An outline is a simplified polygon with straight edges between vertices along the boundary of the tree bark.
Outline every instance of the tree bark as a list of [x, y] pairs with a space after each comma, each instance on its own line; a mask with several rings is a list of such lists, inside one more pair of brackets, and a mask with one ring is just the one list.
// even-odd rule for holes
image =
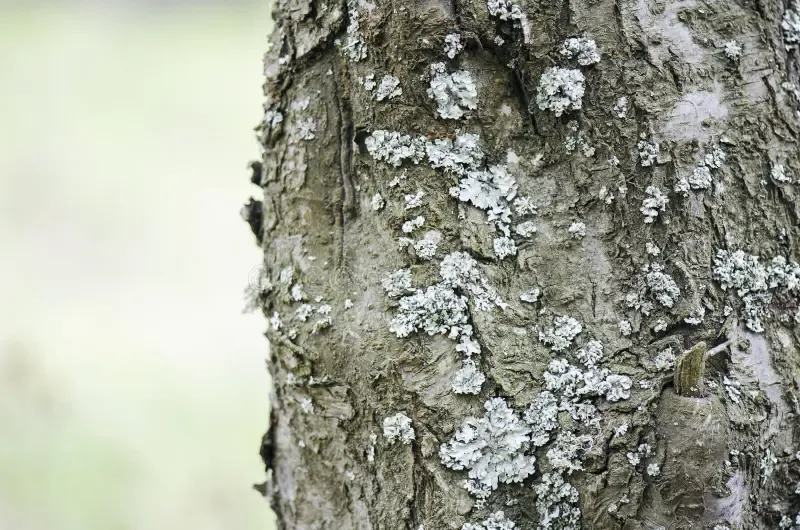
[[[794, 266], [800, 204], [792, 175], [800, 179], [798, 96], [789, 83], [800, 84], [798, 49], [786, 49], [781, 22], [790, 5], [759, 1], [578, 0], [547, 2], [480, 0], [386, 2], [315, 0], [278, 0], [265, 66], [266, 117], [259, 129], [264, 154], [255, 179], [264, 190], [263, 204], [250, 203], [248, 216], [264, 250], [264, 275], [256, 301], [269, 320], [272, 419], [262, 447], [268, 478], [264, 487], [283, 529], [411, 529], [508, 528], [488, 519], [499, 510], [519, 528], [656, 529], [800, 529], [798, 401], [800, 358]], [[446, 285], [468, 303], [468, 324], [481, 351], [471, 358], [486, 378], [477, 395], [454, 393], [453, 376], [470, 362], [446, 334], [415, 329], [402, 338], [393, 325], [407, 296], [443, 281], [440, 267], [446, 256], [466, 251], [483, 285], [504, 301], [482, 308], [474, 286]], [[509, 406], [525, 435], [517, 454], [536, 458], [534, 473], [519, 473], [520, 482], [501, 479], [488, 496], [473, 495], [463, 486], [470, 470], [447, 464], [443, 452], [467, 418], [484, 419], [485, 405], [498, 396]], [[485, 158], [468, 171], [506, 170], [517, 183], [498, 200], [515, 216], [509, 222], [493, 219], [470, 190], [450, 194], [453, 187], [468, 186], [463, 165], [454, 171], [436, 165], [428, 152], [433, 141], [474, 133]], [[562, 358], [586, 374], [595, 368], [579, 359], [592, 339], [603, 345], [597, 368], [631, 383], [624, 398], [606, 393], [610, 381], [580, 402], [596, 407], [597, 422], [581, 422], [553, 379]], [[542, 95], [542, 76], [555, 66], [582, 73], [585, 93], [560, 113]], [[545, 389], [564, 401], [541, 446], [528, 438], [545, 423], [521, 419]], [[423, 142], [394, 163], [375, 148], [376, 131], [397, 132]], [[593, 38], [602, 57], [598, 63], [559, 50], [568, 37]], [[476, 83], [477, 106], [470, 101], [469, 85], [436, 91], [436, 62], [444, 76], [463, 71]], [[568, 434], [584, 441], [569, 470], [559, 466], [552, 450]], [[547, 480], [560, 477], [577, 490], [577, 498], [547, 503]], [[409, 269], [412, 283], [390, 297], [381, 281], [401, 269]], [[564, 315], [580, 322], [580, 332], [557, 347]], [[494, 247], [505, 226], [517, 249], [510, 256]], [[759, 260], [745, 269], [729, 262], [737, 249]], [[520, 214], [512, 200], [529, 197], [537, 212]], [[432, 260], [415, 244], [422, 239], [437, 242]], [[515, 228], [525, 218], [537, 231], [524, 237]], [[419, 215], [425, 224], [407, 233], [402, 226]], [[445, 36], [458, 33], [463, 50], [447, 45]], [[769, 275], [764, 287], [751, 286], [759, 271]], [[789, 273], [781, 275], [774, 257], [785, 257]], [[396, 78], [403, 93], [391, 95], [391, 84], [384, 76]], [[722, 270], [726, 263], [741, 275], [733, 280]], [[410, 419], [413, 440], [403, 425], [399, 413]], [[405, 197], [423, 191], [420, 207]], [[569, 517], [579, 507], [579, 523]]]

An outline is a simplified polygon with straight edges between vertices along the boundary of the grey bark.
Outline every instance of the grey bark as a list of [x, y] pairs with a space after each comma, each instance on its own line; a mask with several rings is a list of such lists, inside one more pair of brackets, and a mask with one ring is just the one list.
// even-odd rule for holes
[[[741, 249], [767, 261], [778, 254], [797, 261], [800, 211], [796, 185], [774, 181], [769, 172], [778, 163], [799, 177], [797, 104], [780, 84], [798, 81], [798, 52], [785, 49], [781, 34], [782, 2], [710, 0], [615, 0], [517, 1], [528, 25], [491, 17], [485, 0], [352, 2], [368, 55], [358, 62], [341, 51], [352, 15], [344, 3], [331, 0], [279, 0], [265, 65], [266, 118], [259, 131], [265, 154], [255, 177], [264, 191], [263, 204], [251, 203], [272, 289], [258, 300], [266, 316], [283, 322], [269, 327], [272, 418], [262, 449], [269, 479], [264, 486], [282, 529], [458, 529], [500, 509], [522, 529], [539, 527], [533, 487], [540, 472], [520, 484], [501, 484], [482, 507], [461, 487], [467, 473], [443, 467], [438, 451], [467, 416], [482, 417], [484, 400], [499, 395], [520, 412], [543, 387], [543, 374], [554, 355], [538, 338], [558, 314], [575, 316], [584, 326], [577, 344], [593, 337], [602, 341], [609, 366], [634, 380], [630, 399], [613, 403], [597, 398], [603, 422], [593, 433], [594, 445], [568, 480], [579, 490], [583, 529], [711, 529], [718, 525], [746, 529], [773, 529], [800, 510], [797, 403], [800, 357], [792, 296], [774, 298], [764, 334], [746, 332], [735, 295], [722, 290], [711, 274], [716, 249]], [[538, 204], [537, 234], [522, 242], [512, 259], [496, 260], [483, 213], [452, 198], [447, 190], [458, 181], [424, 164], [393, 167], [370, 157], [363, 140], [377, 128], [440, 139], [475, 132], [490, 160], [511, 163], [521, 193]], [[478, 396], [453, 394], [450, 384], [461, 363], [450, 339], [418, 333], [402, 340], [388, 330], [397, 303], [386, 296], [380, 281], [399, 268], [410, 267], [417, 287], [436, 282], [438, 258], [452, 251], [468, 251], [510, 308], [469, 314], [483, 351], [478, 360], [487, 380]], [[534, 104], [537, 84], [544, 69], [563, 62], [556, 52], [565, 38], [580, 34], [597, 40], [602, 62], [587, 69], [583, 108], [557, 117]], [[477, 81], [479, 106], [461, 120], [441, 119], [427, 94], [430, 63], [441, 62], [471, 72]], [[705, 341], [708, 348], [732, 342], [705, 359], [698, 397], [676, 394], [677, 375], [654, 376], [647, 364], [668, 346], [678, 355]], [[648, 316], [628, 304], [626, 294], [641, 291], [643, 266], [659, 262], [682, 291], [672, 308], [656, 304]], [[442, 235], [436, 259], [425, 262], [397, 244], [403, 222], [417, 214]], [[674, 185], [715, 144], [727, 151], [726, 164], [714, 172], [714, 188], [677, 194]], [[382, 434], [382, 419], [401, 411], [411, 418], [416, 435], [412, 444], [390, 443]], [[300, 322], [293, 318], [301, 303], [290, 292], [299, 283], [312, 306], [331, 305], [331, 326], [312, 329], [323, 313]], [[392, 74], [401, 81], [402, 96], [377, 102], [360, 79]], [[640, 210], [647, 186], [658, 186], [670, 200], [653, 224], [646, 224]], [[653, 477], [625, 456], [648, 443], [661, 472]], [[661, 145], [657, 162], [643, 168], [636, 145], [642, 136]], [[443, 52], [444, 36], [459, 32], [466, 49], [452, 61]], [[424, 209], [413, 215], [403, 209], [403, 195], [425, 191]], [[575, 123], [594, 153], [565, 149]], [[729, 61], [721, 47], [733, 38], [744, 47], [740, 61]], [[577, 240], [566, 230], [576, 219], [586, 223], [586, 237]], [[543, 292], [536, 304], [521, 303], [519, 295], [536, 286]], [[612, 110], [619, 97], [627, 96], [630, 109], [623, 119]], [[707, 310], [699, 326], [683, 320], [702, 306]], [[739, 383], [739, 404], [726, 391], [725, 378]], [[369, 201], [378, 192], [388, 201], [384, 210], [374, 211]], [[404, 170], [407, 178], [395, 189], [387, 184]], [[619, 333], [623, 319], [633, 324], [630, 336]], [[646, 253], [648, 241], [660, 248], [658, 257]], [[614, 426], [630, 424], [626, 434], [614, 436]], [[690, 373], [698, 357], [681, 365]], [[616, 198], [603, 201], [602, 187]], [[547, 462], [540, 448], [537, 467]]]

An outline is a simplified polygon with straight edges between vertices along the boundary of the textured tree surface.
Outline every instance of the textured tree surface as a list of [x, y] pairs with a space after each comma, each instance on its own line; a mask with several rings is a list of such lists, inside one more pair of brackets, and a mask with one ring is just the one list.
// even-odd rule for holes
[[[792, 6], [758, 0], [582, 0], [516, 3], [479, 0], [388, 2], [308, 0], [279, 0], [265, 65], [266, 117], [259, 131], [265, 154], [254, 178], [264, 190], [263, 203], [251, 202], [248, 216], [264, 247], [266, 282], [256, 302], [268, 318], [273, 386], [271, 426], [261, 447], [269, 478], [263, 487], [284, 529], [458, 529], [511, 528], [489, 518], [499, 510], [520, 529], [800, 529], [800, 453], [797, 392], [800, 381], [796, 283], [800, 206], [793, 177], [799, 177], [798, 50], [788, 48], [782, 20]], [[576, 355], [591, 339], [603, 344], [602, 368], [632, 382], [624, 399], [600, 392], [585, 399], [600, 420], [584, 422], [562, 407], [540, 445], [524, 440], [518, 454], [536, 458], [535, 469], [519, 482], [503, 480], [481, 500], [463, 487], [469, 470], [446, 465], [440, 452], [467, 418], [483, 418], [486, 400], [500, 396], [520, 419], [557, 371], [551, 360], [564, 359], [577, 366]], [[401, 338], [391, 328], [403, 298], [388, 296], [381, 281], [399, 269], [410, 269], [414, 289], [437, 284], [444, 256], [466, 251], [483, 280], [503, 299], [502, 307], [477, 308], [475, 293], [456, 285], [454, 292], [468, 300], [469, 325], [481, 351], [471, 357], [486, 377], [477, 395], [454, 393], [452, 383], [465, 358], [448, 335], [417, 330]], [[390, 164], [369, 145], [381, 129], [433, 140], [478, 134], [484, 168], [501, 164], [516, 181], [516, 196], [531, 199], [537, 214], [525, 214], [538, 230], [524, 237], [515, 231], [518, 215], [508, 225], [517, 251], [502, 259], [494, 240], [503, 235], [484, 209], [449, 193], [463, 176], [407, 155]], [[560, 115], [539, 103], [540, 78], [554, 65], [582, 72], [586, 93]], [[448, 72], [467, 71], [477, 87], [477, 104], [455, 102], [456, 115], [445, 118], [429, 92], [436, 62]], [[712, 353], [685, 369], [703, 379], [687, 393], [675, 390], [674, 361], [703, 342]], [[586, 66], [558, 52], [569, 37], [593, 38], [603, 58]], [[562, 349], [547, 338], [560, 316], [578, 320], [582, 330]], [[384, 435], [384, 420], [400, 413], [410, 419], [414, 437], [406, 442]], [[559, 464], [551, 451], [559, 438], [573, 435], [583, 441], [570, 465]], [[547, 481], [558, 475], [576, 490], [548, 504]], [[413, 243], [424, 237], [438, 242], [434, 259], [425, 259]], [[396, 77], [403, 93], [379, 96], [384, 75]], [[746, 268], [718, 250], [760, 257]], [[445, 36], [459, 34], [462, 51], [446, 55]], [[403, 224], [421, 215], [425, 225], [406, 233]], [[409, 208], [405, 196], [424, 192], [420, 206]], [[534, 414], [528, 430], [544, 426]], [[742, 52], [724, 52], [731, 40]], [[653, 200], [655, 187], [667, 201]]]

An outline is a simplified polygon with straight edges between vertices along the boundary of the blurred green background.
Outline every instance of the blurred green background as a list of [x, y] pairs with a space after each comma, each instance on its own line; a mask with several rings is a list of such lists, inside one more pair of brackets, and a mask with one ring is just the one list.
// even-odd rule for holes
[[261, 116], [261, 59], [270, 25], [269, 0], [246, 2], [0, 2], [0, 530], [207, 530], [272, 529], [268, 506], [249, 486], [264, 479], [257, 448], [268, 417], [268, 378], [264, 365], [267, 347], [261, 315], [241, 315], [248, 274], [261, 260], [248, 226], [237, 215], [241, 204], [258, 190], [248, 183], [247, 161], [260, 155], [252, 130]]

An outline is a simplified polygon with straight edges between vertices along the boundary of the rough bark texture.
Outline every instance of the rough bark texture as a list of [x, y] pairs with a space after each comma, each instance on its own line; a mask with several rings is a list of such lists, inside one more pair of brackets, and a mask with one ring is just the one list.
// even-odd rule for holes
[[[787, 4], [757, 0], [584, 0], [515, 2], [526, 19], [504, 21], [490, 15], [486, 0], [352, 1], [349, 6], [333, 0], [279, 0], [274, 12], [276, 26], [265, 61], [267, 118], [261, 128], [263, 206], [256, 204], [271, 289], [258, 302], [271, 321], [269, 370], [273, 377], [272, 420], [262, 450], [270, 478], [264, 488], [284, 529], [458, 529], [501, 509], [521, 529], [541, 528], [534, 487], [548, 466], [547, 446], [536, 449], [538, 471], [521, 483], [501, 484], [483, 504], [461, 487], [467, 473], [443, 466], [438, 451], [468, 416], [483, 417], [485, 400], [500, 395], [520, 414], [544, 387], [544, 374], [556, 354], [538, 338], [558, 314], [578, 318], [583, 328], [572, 349], [593, 338], [603, 342], [607, 367], [634, 380], [629, 400], [595, 399], [603, 422], [590, 429], [561, 413], [560, 426], [593, 437], [580, 469], [564, 477], [579, 490], [582, 528], [599, 529], [773, 529], [800, 510], [797, 403], [800, 361], [795, 297], [790, 293], [772, 298], [763, 334], [747, 331], [736, 294], [722, 289], [711, 273], [717, 249], [743, 250], [767, 263], [776, 255], [797, 261], [800, 211], [796, 185], [774, 180], [770, 170], [779, 163], [799, 177], [797, 101], [780, 84], [798, 80], [798, 52], [785, 50], [780, 25]], [[458, 179], [420, 162], [395, 167], [370, 157], [364, 140], [378, 128], [437, 140], [475, 132], [489, 161], [508, 164], [522, 194], [537, 203], [536, 235], [517, 239], [518, 254], [500, 261], [493, 252], [494, 231], [483, 212], [449, 196]], [[475, 358], [487, 378], [479, 395], [456, 395], [450, 385], [462, 362], [447, 336], [418, 333], [400, 339], [388, 330], [397, 302], [386, 295], [380, 281], [399, 268], [410, 268], [417, 288], [436, 283], [441, 257], [453, 251], [467, 251], [509, 307], [469, 313], [482, 353]], [[603, 57], [598, 64], [580, 69], [586, 77], [582, 108], [557, 117], [534, 103], [540, 76], [549, 67], [566, 62], [557, 52], [567, 36], [593, 37]], [[471, 72], [478, 86], [478, 107], [460, 119], [442, 119], [427, 92], [432, 62]], [[730, 340], [730, 346], [707, 358], [699, 398], [676, 393], [671, 371], [653, 372], [652, 361], [668, 347], [679, 357], [703, 341], [710, 348]], [[674, 193], [675, 183], [717, 144], [728, 154], [711, 188]], [[399, 244], [402, 223], [420, 214], [427, 220], [421, 232], [436, 230], [441, 236], [436, 258], [427, 262]], [[670, 308], [657, 302], [643, 312], [628, 294], [652, 301], [642, 268], [660, 264], [682, 291]], [[401, 411], [411, 419], [416, 436], [411, 444], [393, 443], [382, 434], [382, 420]], [[403, 94], [377, 102], [361, 79], [370, 74], [398, 77]], [[648, 186], [659, 187], [670, 201], [651, 224], [640, 211]], [[356, 61], [341, 50], [354, 14], [367, 56]], [[643, 138], [660, 146], [658, 159], [645, 167], [636, 144]], [[445, 34], [459, 33], [466, 49], [452, 60], [444, 54]], [[733, 38], [744, 47], [740, 60], [728, 60], [721, 47]], [[403, 195], [425, 191], [422, 209], [405, 211]], [[537, 303], [521, 302], [520, 294], [537, 286], [542, 291]], [[316, 312], [303, 323], [293, 316], [304, 302]], [[628, 112], [620, 118], [613, 108], [621, 95], [628, 98]], [[316, 325], [327, 315], [315, 311], [324, 303], [331, 305], [330, 326]], [[587, 225], [583, 239], [567, 230], [578, 219]], [[371, 200], [377, 192], [387, 201], [384, 210], [373, 210]], [[684, 321], [702, 307], [706, 312], [699, 325]], [[406, 178], [395, 188], [388, 183], [405, 170]], [[628, 457], [647, 444], [637, 465]], [[620, 321], [630, 321], [631, 334], [620, 333]], [[573, 153], [566, 148], [570, 135], [578, 141]], [[558, 517], [550, 528], [571, 528]], [[290, 291], [301, 283], [305, 301]]]

